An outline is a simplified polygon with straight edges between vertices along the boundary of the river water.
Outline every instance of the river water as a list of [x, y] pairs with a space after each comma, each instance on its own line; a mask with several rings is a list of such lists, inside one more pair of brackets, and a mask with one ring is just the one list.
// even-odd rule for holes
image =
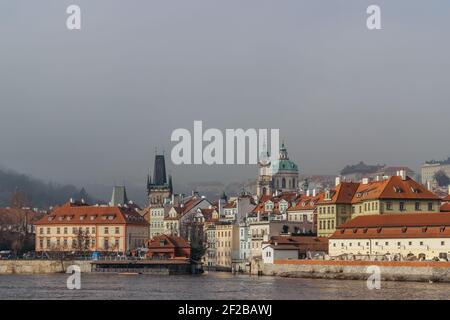
[[318, 299], [450, 299], [450, 284], [438, 283], [390, 282], [381, 282], [381, 290], [368, 290], [365, 281], [350, 280], [298, 279], [275, 277], [262, 277], [243, 275], [234, 275], [230, 273], [213, 272], [202, 275], [164, 276], [146, 275], [99, 274], [85, 273], [81, 275], [81, 290], [68, 290], [66, 284], [68, 275], [64, 274], [34, 275], [0, 275], [0, 299], [227, 299], [295, 299], [299, 300]]

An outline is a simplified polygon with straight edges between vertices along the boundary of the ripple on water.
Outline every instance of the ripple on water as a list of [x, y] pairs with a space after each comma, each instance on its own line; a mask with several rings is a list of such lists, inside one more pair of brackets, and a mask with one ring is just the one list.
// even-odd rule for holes
[[368, 290], [365, 281], [316, 279], [302, 279], [271, 277], [262, 277], [243, 275], [233, 275], [229, 273], [213, 272], [204, 275], [166, 276], [142, 275], [92, 274], [82, 274], [82, 290], [68, 290], [66, 286], [67, 274], [35, 275], [0, 275], [0, 299], [175, 299], [282, 299], [295, 299], [299, 300], [320, 299], [450, 299], [450, 284], [436, 283], [392, 282], [382, 282], [382, 290]]

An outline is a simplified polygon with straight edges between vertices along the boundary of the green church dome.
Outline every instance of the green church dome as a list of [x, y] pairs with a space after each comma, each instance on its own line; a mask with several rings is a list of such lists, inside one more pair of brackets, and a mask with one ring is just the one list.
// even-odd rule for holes
[[299, 170], [298, 169], [297, 165], [293, 162], [287, 159], [283, 159], [281, 160], [277, 160], [272, 163], [272, 172], [285, 171], [289, 171], [296, 172]]

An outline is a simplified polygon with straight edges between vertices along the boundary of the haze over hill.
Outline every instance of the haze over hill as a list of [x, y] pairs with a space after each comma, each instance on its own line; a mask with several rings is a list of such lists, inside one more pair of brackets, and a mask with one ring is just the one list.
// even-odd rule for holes
[[0, 169], [0, 207], [6, 207], [10, 205], [12, 195], [16, 190], [26, 197], [26, 205], [31, 207], [44, 208], [65, 203], [71, 198], [80, 200], [82, 197], [86, 202], [96, 203], [101, 201], [92, 197], [86, 192], [84, 188], [79, 188], [72, 185], [64, 185], [56, 183], [43, 181], [30, 176], [5, 169]]

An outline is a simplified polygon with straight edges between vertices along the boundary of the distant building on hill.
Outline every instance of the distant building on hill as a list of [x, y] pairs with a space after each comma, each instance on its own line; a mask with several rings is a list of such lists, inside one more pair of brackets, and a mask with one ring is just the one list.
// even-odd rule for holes
[[436, 183], [435, 176], [439, 171], [441, 171], [449, 177], [450, 177], [450, 156], [447, 160], [441, 161], [436, 161], [434, 160], [425, 162], [421, 167], [421, 174], [422, 184], [427, 185], [427, 184], [431, 184], [432, 185]]

